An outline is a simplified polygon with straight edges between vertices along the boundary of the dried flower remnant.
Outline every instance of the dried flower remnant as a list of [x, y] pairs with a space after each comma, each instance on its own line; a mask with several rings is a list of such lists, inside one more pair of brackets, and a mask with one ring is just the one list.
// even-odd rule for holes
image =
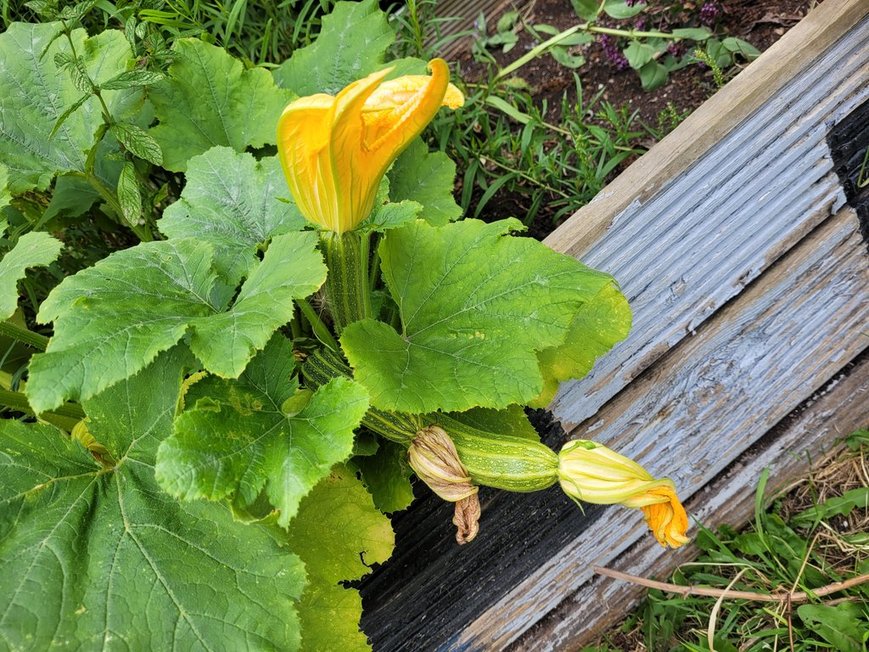
[[455, 445], [447, 433], [439, 426], [430, 426], [419, 431], [409, 447], [408, 454], [408, 462], [419, 478], [425, 482], [438, 496], [449, 502], [455, 502], [455, 510], [453, 522], [457, 527], [456, 541], [460, 544], [468, 543], [475, 538], [479, 530], [478, 523], [481, 511], [478, 496], [478, 487], [472, 483], [471, 477], [459, 458]]

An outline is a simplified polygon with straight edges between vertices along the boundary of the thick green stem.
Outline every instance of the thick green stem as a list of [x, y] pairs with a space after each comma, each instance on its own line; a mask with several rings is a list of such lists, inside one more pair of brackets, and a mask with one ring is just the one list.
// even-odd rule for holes
[[344, 327], [356, 321], [372, 316], [372, 309], [368, 270], [369, 262], [370, 234], [352, 231], [341, 234], [328, 232], [321, 236], [328, 272], [325, 288], [327, 302], [336, 330], [340, 334]]
[[4, 321], [0, 323], [0, 336], [5, 336], [21, 342], [41, 351], [45, 350], [49, 342], [49, 338], [40, 334], [18, 326], [8, 321]]
[[[85, 414], [78, 405], [66, 404], [50, 412], [45, 412], [39, 415], [40, 419], [69, 431], [79, 421], [84, 418]], [[0, 404], [19, 412], [36, 415], [24, 394], [6, 389], [0, 389]]]

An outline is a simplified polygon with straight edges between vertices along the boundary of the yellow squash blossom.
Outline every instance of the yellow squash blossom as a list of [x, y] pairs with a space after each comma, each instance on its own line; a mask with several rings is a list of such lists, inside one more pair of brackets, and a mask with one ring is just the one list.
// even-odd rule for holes
[[278, 123], [277, 141], [280, 159], [292, 194], [299, 209], [308, 220], [338, 234], [351, 230], [372, 211], [379, 185], [387, 169], [401, 152], [418, 136], [442, 106], [457, 108], [465, 102], [461, 92], [449, 82], [449, 68], [443, 59], [435, 59], [428, 63], [432, 75], [408, 75], [384, 82], [392, 68], [377, 72], [350, 84], [335, 96], [320, 94], [299, 98], [287, 106]]
[[561, 488], [572, 498], [590, 503], [603, 504], [619, 503], [629, 507], [642, 509], [647, 523], [658, 542], [665, 546], [678, 547], [690, 540], [685, 535], [688, 528], [688, 517], [676, 494], [673, 481], [667, 478], [656, 479], [637, 463], [597, 443], [585, 440], [574, 440], [565, 445], [559, 455], [558, 475]]

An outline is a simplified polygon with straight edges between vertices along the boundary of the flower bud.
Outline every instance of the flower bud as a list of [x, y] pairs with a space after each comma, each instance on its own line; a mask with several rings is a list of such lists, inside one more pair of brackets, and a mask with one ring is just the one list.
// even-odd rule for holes
[[574, 440], [565, 445], [560, 452], [558, 474], [561, 487], [572, 499], [597, 504], [622, 504], [629, 507], [642, 509], [647, 523], [657, 540], [664, 546], [678, 547], [690, 540], [685, 536], [688, 526], [687, 515], [676, 494], [674, 484], [669, 478], [656, 479], [636, 462], [594, 442], [586, 440]]

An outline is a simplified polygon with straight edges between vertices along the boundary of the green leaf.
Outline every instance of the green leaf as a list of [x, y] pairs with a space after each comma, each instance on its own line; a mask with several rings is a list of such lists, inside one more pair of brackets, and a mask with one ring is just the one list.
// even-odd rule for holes
[[165, 76], [161, 73], [142, 69], [135, 69], [122, 72], [110, 79], [100, 84], [101, 90], [117, 90], [135, 87], [148, 86], [164, 80]]
[[291, 90], [298, 96], [326, 93], [334, 95], [350, 83], [382, 67], [387, 49], [394, 43], [395, 35], [388, 23], [385, 13], [380, 10], [376, 0], [364, 0], [360, 2], [337, 2], [331, 13], [323, 19], [321, 31], [313, 44], [295, 51], [292, 56], [274, 71], [274, 78], [280, 86]]
[[55, 333], [45, 353], [32, 357], [27, 393], [31, 404], [38, 413], [53, 408], [72, 397], [87, 398], [140, 370], [162, 351], [169, 349], [191, 329], [191, 347], [209, 370], [224, 376], [237, 377], [256, 350], [263, 348], [273, 332], [292, 318], [293, 298], [301, 298], [316, 290], [325, 279], [326, 270], [316, 246], [316, 233], [287, 233], [274, 238], [261, 263], [254, 268], [230, 307], [227, 289], [217, 284], [217, 276], [212, 267], [212, 249], [208, 243], [185, 239], [146, 243], [113, 254], [88, 269], [66, 279], [44, 300], [37, 318], [42, 322], [55, 321]]
[[196, 322], [191, 341], [191, 348], [208, 370], [224, 377], [234, 378], [240, 374], [256, 351], [265, 346], [274, 331], [291, 320], [294, 312], [293, 300], [306, 297], [316, 291], [325, 281], [327, 270], [316, 247], [317, 234], [313, 232], [296, 232], [274, 236], [262, 261], [251, 273], [241, 288], [231, 308], [227, 311]]
[[655, 52], [655, 48], [636, 40], [632, 40], [623, 52], [628, 61], [630, 66], [635, 69], [640, 69], [653, 59]]
[[215, 252], [215, 265], [220, 274], [231, 284], [235, 283], [257, 263], [257, 248], [277, 234], [301, 229], [306, 223], [293, 202], [279, 200], [280, 194], [289, 194], [277, 157], [267, 157], [258, 162], [249, 154], [236, 152], [228, 147], [215, 147], [190, 160], [186, 176], [186, 184], [179, 200], [167, 208], [158, 224], [161, 231], [170, 238], [194, 238], [213, 244]]
[[139, 186], [139, 182], [136, 176], [135, 168], [131, 162], [126, 162], [123, 167], [118, 181], [117, 190], [118, 199], [125, 219], [129, 224], [136, 224], [141, 220], [142, 206], [141, 192]]
[[54, 138], [57, 132], [63, 125], [69, 117], [71, 115], [79, 109], [87, 100], [91, 98], [91, 93], [85, 93], [76, 101], [65, 109], [63, 113], [59, 116], [55, 122], [49, 135], [49, 140]]
[[529, 439], [536, 441], [540, 440], [539, 435], [534, 427], [529, 421], [522, 407], [517, 405], [512, 405], [503, 410], [497, 410], [482, 408], [475, 408], [461, 413], [450, 413], [448, 417], [482, 431], [496, 434]]
[[148, 132], [137, 125], [127, 122], [120, 122], [112, 125], [109, 130], [115, 137], [130, 153], [155, 165], [162, 165], [163, 160], [160, 146]]
[[584, 56], [580, 55], [571, 54], [566, 47], [554, 46], [549, 50], [549, 54], [561, 65], [571, 69], [575, 69], [580, 67], [585, 64], [586, 60]]
[[753, 60], [761, 54], [759, 50], [748, 42], [734, 37], [727, 37], [722, 40], [721, 45], [727, 50], [735, 54], [740, 54], [749, 61]]
[[309, 580], [299, 607], [302, 629], [302, 649], [308, 652], [356, 651], [370, 649], [358, 625], [362, 609], [358, 591], [341, 587], [337, 582], [358, 579], [370, 572], [370, 565], [387, 561], [394, 547], [394, 536], [389, 520], [376, 510], [371, 499], [361, 484], [347, 468], [338, 465], [302, 502], [290, 530], [290, 548], [304, 560]]
[[8, 616], [0, 622], [0, 639], [12, 649], [86, 649], [177, 650], [204, 649], [233, 651], [253, 646], [268, 649], [297, 649], [300, 642], [295, 604], [304, 586], [304, 572], [298, 557], [281, 549], [264, 530], [234, 522], [224, 507], [205, 503], [182, 505], [162, 493], [154, 480], [153, 465], [158, 442], [170, 434], [181, 375], [181, 357], [175, 352], [164, 355], [136, 376], [86, 403], [90, 432], [118, 463], [104, 468], [80, 443], [51, 426], [7, 420], [0, 424], [0, 568], [0, 611]]
[[789, 520], [793, 525], [800, 526], [810, 525], [819, 521], [838, 515], [846, 515], [856, 509], [869, 509], [869, 487], [858, 487], [847, 491], [841, 496], [836, 496], [814, 505], [794, 516]]
[[217, 500], [232, 496], [243, 505], [251, 505], [263, 490], [272, 504], [280, 510], [279, 525], [286, 526], [297, 511], [299, 502], [329, 471], [332, 466], [347, 459], [353, 450], [353, 432], [368, 409], [367, 393], [360, 385], [346, 378], [335, 378], [312, 394], [303, 394], [302, 405], [288, 415], [280, 408], [299, 390], [297, 380], [291, 379], [294, 363], [290, 342], [276, 336], [237, 381], [199, 381], [197, 390], [209, 393], [176, 419], [175, 434], [162, 444], [158, 455], [157, 478], [163, 488], [172, 495], [187, 500], [202, 498]]
[[376, 207], [369, 216], [360, 225], [358, 229], [383, 232], [387, 230], [396, 228], [416, 219], [424, 208], [417, 202], [405, 200], [397, 203], [389, 202]]
[[711, 37], [711, 32], [705, 27], [697, 27], [693, 28], [678, 28], [672, 30], [672, 34], [677, 37], [697, 41], [703, 41]]
[[797, 613], [801, 620], [816, 634], [832, 645], [832, 648], [840, 652], [861, 652], [865, 649], [866, 635], [866, 623], [869, 616], [865, 605], [845, 602], [834, 606], [806, 604], [797, 607]]
[[165, 168], [174, 171], [185, 171], [190, 158], [218, 145], [231, 147], [239, 152], [249, 147], [257, 148], [276, 143], [276, 125], [282, 111], [292, 97], [290, 93], [277, 87], [265, 68], [244, 69], [242, 63], [222, 49], [198, 39], [185, 38], [176, 40], [172, 49], [173, 61], [166, 80], [150, 87], [149, 94], [160, 124], [151, 129], [151, 134], [162, 148]]
[[668, 76], [668, 71], [666, 67], [656, 61], [650, 61], [644, 65], [638, 71], [642, 86], [644, 90], [652, 90], [666, 83]]
[[569, 0], [575, 14], [584, 20], [594, 20], [600, 10], [600, 2], [597, 0]]
[[524, 112], [514, 105], [501, 97], [494, 95], [488, 95], [485, 100], [486, 104], [500, 111], [517, 122], [524, 125], [533, 121], [533, 118], [528, 113]]
[[88, 210], [92, 205], [100, 199], [99, 193], [85, 180], [78, 176], [70, 175], [63, 175], [56, 178], [50, 202], [41, 219], [41, 224], [47, 224], [53, 219], [58, 216], [78, 217]]
[[17, 282], [24, 277], [26, 268], [48, 265], [56, 260], [60, 253], [63, 244], [45, 232], [30, 232], [21, 236], [15, 246], [0, 261], [0, 321], [6, 321], [16, 310], [18, 297]]
[[611, 17], [619, 20], [633, 17], [645, 10], [646, 6], [645, 2], [637, 2], [630, 6], [623, 0], [606, 0], [604, 4], [604, 12]]
[[405, 412], [462, 411], [476, 406], [498, 408], [525, 403], [541, 392], [543, 382], [536, 352], [562, 343], [577, 310], [612, 280], [609, 276], [594, 271], [532, 239], [505, 236], [520, 225], [515, 219], [489, 224], [474, 220], [466, 220], [436, 229], [421, 221], [387, 232], [380, 246], [383, 276], [401, 314], [402, 332], [398, 333], [391, 326], [369, 319], [349, 324], [342, 333], [341, 344], [359, 382], [369, 390], [374, 407]]
[[626, 299], [614, 282], [602, 287], [597, 296], [581, 307], [571, 324], [569, 332], [563, 343], [540, 353], [539, 360], [544, 379], [544, 390], [530, 405], [544, 408], [554, 397], [560, 382], [583, 377], [590, 372], [596, 359], [606, 353], [618, 342], [627, 337], [632, 323], [631, 309]]
[[[103, 122], [99, 102], [93, 95], [62, 121], [53, 137], [48, 137], [60, 119], [82, 96], [66, 72], [59, 70], [55, 61], [55, 54], [70, 54], [69, 44], [65, 38], [55, 38], [60, 28], [58, 23], [38, 24], [13, 23], [0, 37], [0, 86], [3, 90], [3, 100], [0, 104], [0, 158], [9, 168], [9, 186], [14, 195], [36, 188], [46, 190], [55, 175], [67, 172], [84, 172], [88, 151], [93, 147], [96, 131]], [[88, 76], [98, 83], [124, 70], [131, 57], [131, 52], [122, 32], [109, 29], [89, 39], [83, 29], [77, 29], [70, 34]], [[122, 119], [141, 108], [142, 95], [140, 90], [103, 92], [103, 97], [115, 119]]]
[[461, 217], [462, 209], [455, 201], [453, 193], [456, 171], [455, 163], [443, 152], [429, 152], [424, 140], [417, 139], [398, 158], [387, 174], [390, 184], [389, 196], [391, 201], [398, 202], [409, 200], [421, 204], [423, 208], [421, 217], [434, 226], [442, 226]]
[[410, 505], [414, 498], [411, 480], [413, 472], [407, 461], [407, 448], [394, 442], [382, 439], [376, 453], [370, 456], [353, 458], [352, 464], [361, 472], [363, 482], [373, 498], [375, 506], [383, 513], [391, 513], [405, 509]]

